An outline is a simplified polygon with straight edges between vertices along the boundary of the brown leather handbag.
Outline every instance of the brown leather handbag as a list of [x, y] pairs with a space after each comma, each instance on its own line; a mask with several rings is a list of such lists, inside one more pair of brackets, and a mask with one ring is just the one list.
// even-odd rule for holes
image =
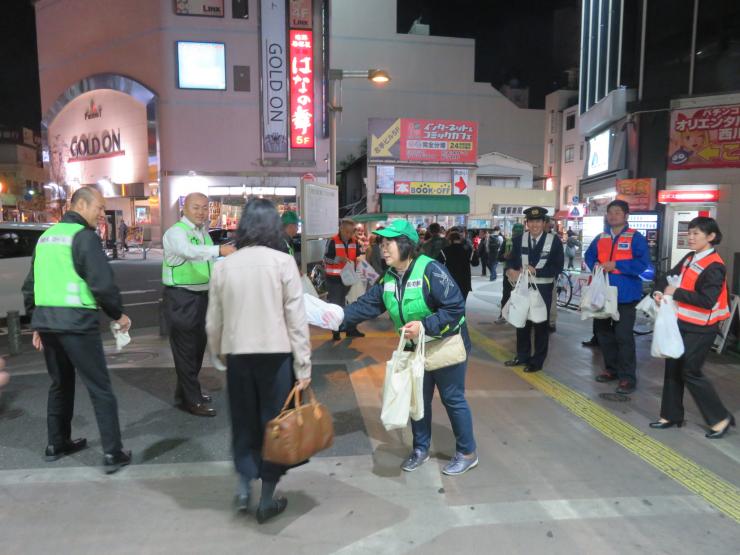
[[[307, 388], [309, 403], [301, 406], [301, 391], [295, 386], [291, 391], [279, 415], [267, 424], [265, 431], [262, 456], [264, 460], [283, 465], [291, 466], [305, 461], [317, 453], [333, 445], [334, 434], [332, 418], [327, 408], [318, 402], [311, 388]], [[294, 408], [288, 408], [294, 399]]]

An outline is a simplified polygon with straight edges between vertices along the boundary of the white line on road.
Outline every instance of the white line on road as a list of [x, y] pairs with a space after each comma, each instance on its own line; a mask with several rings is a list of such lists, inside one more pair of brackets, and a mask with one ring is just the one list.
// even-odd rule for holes
[[145, 290], [136, 290], [122, 291], [121, 293], [122, 295], [133, 294], [141, 294], [155, 292], [159, 291], [156, 289], [147, 289]]
[[150, 301], [148, 302], [130, 303], [126, 303], [124, 307], [127, 308], [134, 306], [153, 305], [158, 304], [159, 301]]

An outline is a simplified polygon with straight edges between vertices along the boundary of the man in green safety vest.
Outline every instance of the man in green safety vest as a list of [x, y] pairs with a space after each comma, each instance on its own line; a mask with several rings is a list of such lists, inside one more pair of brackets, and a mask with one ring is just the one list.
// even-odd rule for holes
[[114, 282], [113, 274], [95, 231], [99, 219], [105, 216], [105, 201], [98, 190], [83, 186], [72, 195], [70, 208], [59, 222], [44, 232], [37, 243], [30, 271], [23, 286], [24, 299], [27, 313], [31, 315], [31, 325], [34, 330], [32, 342], [36, 350], [43, 350], [47, 369], [52, 381], [49, 392], [47, 408], [48, 445], [46, 449], [46, 460], [50, 462], [85, 448], [87, 444], [86, 438], [72, 439], [71, 432], [75, 393], [75, 371], [79, 374], [88, 390], [101, 436], [105, 472], [112, 473], [131, 462], [131, 452], [123, 451], [116, 398], [113, 392], [106, 364], [100, 332], [98, 312], [99, 307], [126, 332], [131, 324], [123, 309], [120, 291]]
[[164, 313], [169, 327], [169, 339], [174, 359], [177, 381], [175, 396], [175, 405], [196, 416], [216, 416], [216, 411], [210, 405], [211, 398], [202, 392], [198, 378], [206, 348], [205, 320], [208, 301], [208, 290], [212, 266], [218, 256], [226, 256], [237, 250], [231, 244], [214, 245], [208, 233], [209, 202], [207, 196], [201, 193], [191, 193], [185, 199], [182, 218], [165, 232], [163, 239], [164, 252], [162, 269]]
[[295, 211], [287, 211], [282, 214], [281, 219], [283, 225], [284, 235], [284, 242], [285, 248], [282, 250], [294, 257], [299, 265], [300, 267], [298, 256], [295, 250], [293, 240], [298, 232], [298, 226], [300, 221]]

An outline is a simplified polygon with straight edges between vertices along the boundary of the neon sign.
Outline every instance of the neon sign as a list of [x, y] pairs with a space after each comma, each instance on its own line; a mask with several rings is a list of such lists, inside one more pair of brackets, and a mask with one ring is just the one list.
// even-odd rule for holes
[[290, 30], [290, 72], [291, 148], [314, 148], [314, 121], [313, 64], [312, 31], [308, 30]]

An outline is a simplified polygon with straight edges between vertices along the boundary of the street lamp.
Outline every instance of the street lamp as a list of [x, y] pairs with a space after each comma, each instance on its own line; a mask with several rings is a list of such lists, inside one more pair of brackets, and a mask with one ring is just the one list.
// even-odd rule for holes
[[390, 75], [386, 70], [380, 69], [355, 70], [329, 69], [329, 103], [328, 101], [330, 150], [329, 155], [329, 182], [332, 183], [336, 181], [336, 114], [342, 111], [341, 100], [337, 98], [336, 91], [336, 85], [339, 81], [341, 90], [341, 82], [345, 79], [367, 79], [376, 85], [383, 86], [391, 81]]

